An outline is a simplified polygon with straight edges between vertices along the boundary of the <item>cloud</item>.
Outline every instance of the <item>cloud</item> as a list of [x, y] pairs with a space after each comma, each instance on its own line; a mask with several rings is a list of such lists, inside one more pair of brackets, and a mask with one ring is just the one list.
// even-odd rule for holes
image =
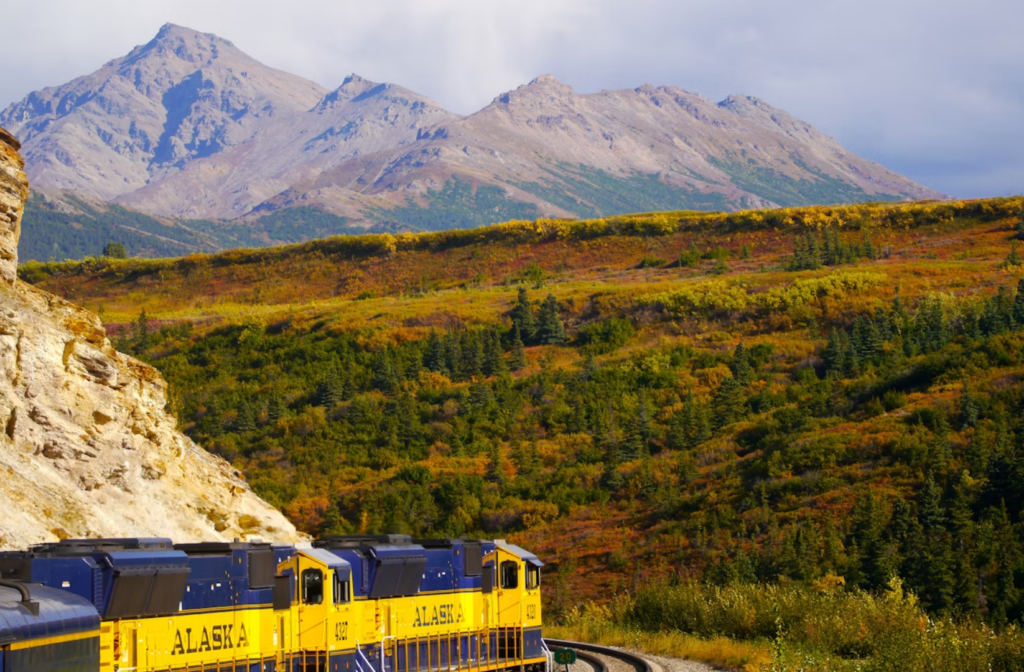
[[12, 102], [36, 89], [69, 81], [149, 40], [167, 20], [225, 37], [262, 62], [334, 87], [351, 71], [375, 80], [395, 82], [434, 98], [441, 105], [463, 114], [477, 110], [499, 94], [543, 73], [552, 73], [581, 91], [634, 87], [642, 83], [671, 84], [718, 99], [732, 93], [754, 94], [835, 136], [845, 146], [931, 187], [962, 197], [1024, 192], [1024, 123], [1024, 40], [1019, 39], [1024, 3], [1007, 0], [659, 0], [394, 0], [370, 3], [347, 0], [299, 0], [285, 4], [260, 0], [93, 0], [40, 0], [4, 9], [9, 23], [20, 28], [5, 35], [9, 66], [0, 85], [0, 105]]

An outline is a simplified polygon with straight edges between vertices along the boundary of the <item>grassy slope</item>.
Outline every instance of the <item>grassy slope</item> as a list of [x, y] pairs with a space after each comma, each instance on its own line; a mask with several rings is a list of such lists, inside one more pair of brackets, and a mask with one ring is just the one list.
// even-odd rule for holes
[[[654, 424], [665, 434], [687, 388], [706, 400], [715, 392], [737, 342], [771, 344], [775, 348], [746, 393], [751, 399], [766, 389], [802, 402], [800, 368], [817, 363], [831, 326], [848, 327], [853, 318], [892, 305], [896, 288], [907, 306], [932, 295], [967, 301], [1016, 284], [1022, 267], [1005, 268], [1020, 200], [1002, 199], [983, 202], [814, 208], [728, 215], [675, 213], [582, 222], [514, 223], [465, 232], [331, 239], [296, 246], [166, 260], [95, 261], [23, 266], [21, 277], [98, 311], [114, 330], [133, 321], [141, 309], [159, 323], [194, 322], [193, 335], [166, 339], [161, 347], [144, 354], [159, 367], [176, 353], [224, 334], [226, 325], [264, 323], [268, 333], [352, 335], [369, 354], [388, 344], [419, 342], [436, 327], [506, 324], [518, 281], [536, 264], [547, 276], [535, 299], [550, 291], [560, 302], [568, 331], [610, 316], [625, 316], [639, 331], [627, 345], [597, 359], [601, 367], [644, 367], [654, 354], [687, 351], [687, 360], [670, 365], [675, 384], [653, 384]], [[505, 531], [556, 565], [547, 585], [556, 610], [679, 574], [691, 576], [734, 559], [738, 549], [765, 556], [807, 522], [838, 525], [847, 535], [852, 504], [870, 488], [885, 503], [918, 500], [924, 479], [938, 467], [928, 455], [914, 457], [911, 439], [925, 431], [908, 422], [919, 409], [944, 409], [955, 419], [963, 375], [982, 397], [1016, 390], [1024, 370], [1017, 340], [1005, 336], [1000, 347], [1010, 353], [986, 359], [968, 342], [950, 345], [972, 361], [904, 387], [905, 401], [894, 413], [867, 412], [861, 390], [881, 389], [885, 371], [872, 369], [843, 384], [852, 407], [835, 416], [816, 419], [786, 437], [793, 446], [811, 446], [809, 462], [797, 450], [775, 464], [750, 438], [773, 411], [750, 412], [692, 451], [656, 450], [652, 458], [620, 465], [623, 483], [615, 493], [517, 523]], [[668, 311], [642, 297], [707, 285], [709, 278], [754, 295], [809, 279], [864, 271], [880, 277], [866, 288], [825, 294], [778, 309]], [[893, 250], [888, 258], [814, 271], [783, 271], [795, 235], [823, 225], [837, 217], [852, 241], [869, 229], [875, 246]], [[390, 483], [401, 464], [376, 464], [371, 460], [290, 492], [287, 511], [309, 527], [308, 505], [322, 497], [352, 500]], [[580, 442], [556, 422], [537, 435], [542, 477], [551, 488], [558, 476], [584, 488], [600, 488], [600, 465], [581, 464]], [[583, 359], [579, 347], [539, 346], [526, 349], [530, 366], [515, 377], [527, 384], [545, 371], [566, 371], [550, 395], [558, 401]], [[711, 260], [694, 267], [639, 268], [645, 256], [672, 260], [693, 244], [702, 250], [721, 245], [732, 253], [726, 273], [713, 277]], [[457, 454], [437, 442], [419, 463], [435, 474], [485, 473], [487, 456]], [[966, 454], [997, 431], [984, 420], [976, 429], [950, 433], [955, 464], [946, 466], [951, 490], [959, 472], [973, 466]], [[273, 476], [295, 483], [289, 462], [259, 451], [234, 457], [258, 480]], [[926, 368], [931, 360], [923, 355], [903, 361], [910, 371]], [[682, 459], [693, 459], [697, 473], [682, 478]], [[820, 571], [844, 571], [823, 561]], [[749, 258], [740, 260], [743, 245], [753, 250]], [[513, 479], [517, 469], [506, 463], [507, 477]], [[363, 526], [377, 524], [364, 511]], [[515, 441], [501, 440], [506, 455]]]

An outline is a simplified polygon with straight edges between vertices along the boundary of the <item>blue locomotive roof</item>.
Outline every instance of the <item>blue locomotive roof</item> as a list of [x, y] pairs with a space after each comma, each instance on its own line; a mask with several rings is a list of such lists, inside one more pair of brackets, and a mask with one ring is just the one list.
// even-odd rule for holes
[[178, 609], [189, 571], [187, 554], [173, 549], [171, 540], [162, 538], [140, 538], [136, 539], [76, 539], [34, 546], [28, 552], [0, 552], [0, 573], [25, 583], [39, 583], [52, 588], [63, 589], [92, 602], [104, 619], [175, 613]]
[[496, 545], [511, 553], [515, 554], [523, 560], [528, 562], [536, 566], [543, 566], [544, 564], [537, 556], [530, 552], [515, 545], [509, 544], [502, 542], [496, 542]]
[[351, 563], [332, 552], [318, 548], [309, 548], [307, 549], [300, 549], [300, 553], [324, 563], [330, 569], [341, 570], [341, 574], [351, 574]]
[[17, 589], [0, 586], [0, 646], [15, 641], [20, 641], [93, 631], [99, 631], [100, 617], [94, 605], [86, 599], [66, 591], [47, 587], [39, 584], [26, 584], [32, 600], [39, 605], [39, 615], [33, 615], [21, 604], [22, 596]]

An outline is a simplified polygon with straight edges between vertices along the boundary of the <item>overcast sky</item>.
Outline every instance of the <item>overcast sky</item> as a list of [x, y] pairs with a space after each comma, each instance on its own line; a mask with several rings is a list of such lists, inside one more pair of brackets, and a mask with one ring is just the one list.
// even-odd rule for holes
[[732, 93], [758, 96], [836, 137], [846, 147], [933, 188], [962, 198], [1024, 193], [1024, 2], [1017, 0], [523, 0], [504, 2], [485, 0], [129, 0], [14, 0], [5, 4], [4, 71], [0, 83], [0, 108], [41, 87], [62, 84], [150, 40], [165, 21], [222, 36], [265, 64], [306, 77], [333, 89], [351, 71], [373, 80], [397, 83], [429, 96], [444, 107], [463, 114], [474, 112], [501, 93], [548, 72], [582, 92], [635, 87], [643, 83], [676, 85], [718, 100]]

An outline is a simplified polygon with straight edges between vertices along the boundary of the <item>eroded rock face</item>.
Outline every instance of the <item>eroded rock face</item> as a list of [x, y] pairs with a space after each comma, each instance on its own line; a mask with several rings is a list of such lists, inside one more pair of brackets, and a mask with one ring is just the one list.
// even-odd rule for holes
[[28, 183], [24, 170], [24, 162], [18, 152], [20, 145], [17, 140], [4, 129], [0, 127], [0, 281], [12, 284], [16, 281], [17, 251], [23, 207], [28, 195]]
[[225, 461], [207, 453], [175, 429], [175, 420], [165, 412], [165, 382], [155, 369], [114, 350], [98, 317], [82, 308], [16, 280], [18, 226], [27, 188], [16, 142], [0, 128], [0, 261], [4, 279], [0, 284], [0, 548], [16, 548], [66, 537], [103, 536], [166, 536], [180, 542], [255, 537], [282, 542], [298, 540], [297, 531], [279, 512], [252, 493], [238, 473]]

